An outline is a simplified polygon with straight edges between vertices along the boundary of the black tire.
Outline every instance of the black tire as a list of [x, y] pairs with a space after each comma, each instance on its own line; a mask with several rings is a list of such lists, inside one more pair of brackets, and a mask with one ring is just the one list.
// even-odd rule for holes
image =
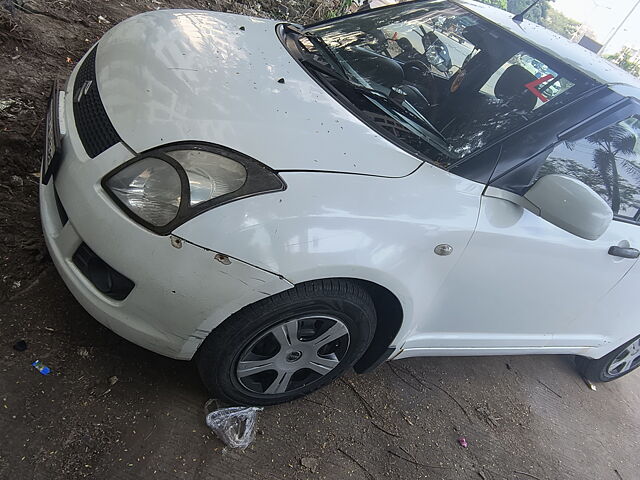
[[622, 345], [618, 348], [600, 359], [591, 359], [583, 357], [576, 357], [576, 367], [583, 377], [593, 382], [608, 382], [621, 377], [631, 372], [640, 366], [640, 357], [631, 362], [630, 368], [620, 372], [610, 371], [610, 367], [616, 362], [617, 364], [627, 356], [623, 354], [631, 345], [640, 340], [640, 335]]
[[[200, 347], [196, 360], [202, 381], [215, 397], [235, 405], [271, 405], [289, 401], [309, 393], [329, 383], [342, 374], [360, 358], [372, 340], [376, 324], [376, 313], [372, 300], [364, 288], [355, 282], [341, 279], [324, 279], [305, 283], [246, 307], [236, 313], [211, 332]], [[305, 330], [312, 333], [308, 340], [297, 337], [298, 345], [317, 345], [321, 343], [317, 338], [325, 334], [332, 324], [349, 331], [340, 339], [316, 348], [315, 355], [326, 347], [337, 351], [328, 353], [335, 364], [328, 373], [312, 380], [301, 379], [297, 387], [291, 376], [287, 378], [287, 390], [282, 393], [268, 393], [259, 391], [261, 385], [269, 385], [270, 379], [263, 380], [261, 376], [274, 375], [276, 380], [281, 373], [276, 369], [246, 377], [246, 384], [258, 378], [251, 386], [254, 390], [248, 388], [240, 377], [240, 360], [254, 354], [252, 350], [266, 342], [268, 348], [276, 348], [276, 353], [281, 363], [285, 343], [277, 343], [272, 347], [273, 339], [277, 340], [273, 334], [288, 325], [295, 324], [295, 330], [308, 324], [299, 322], [310, 322], [312, 326]], [[311, 370], [303, 368], [292, 375], [297, 376], [301, 373], [309, 377], [319, 374]], [[295, 355], [300, 352], [292, 352], [284, 360], [296, 362]], [[325, 328], [325, 333], [315, 333], [314, 326], [319, 324], [321, 329]], [[329, 327], [324, 327], [321, 322], [327, 322]], [[290, 338], [286, 332], [284, 339]]]

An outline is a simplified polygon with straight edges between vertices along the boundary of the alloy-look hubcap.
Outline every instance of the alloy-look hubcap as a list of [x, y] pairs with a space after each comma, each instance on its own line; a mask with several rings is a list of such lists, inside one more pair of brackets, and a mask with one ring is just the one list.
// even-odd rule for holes
[[611, 376], [618, 376], [634, 368], [640, 361], [640, 338], [632, 343], [625, 349], [616, 356], [616, 358], [612, 361], [607, 369], [607, 373]]
[[248, 345], [241, 354], [236, 369], [236, 377], [243, 386], [254, 393], [266, 395], [280, 394], [298, 389], [317, 381], [333, 370], [340, 362], [348, 350], [350, 339], [349, 331], [344, 323], [336, 317], [327, 315], [306, 315], [281, 323], [262, 333]]

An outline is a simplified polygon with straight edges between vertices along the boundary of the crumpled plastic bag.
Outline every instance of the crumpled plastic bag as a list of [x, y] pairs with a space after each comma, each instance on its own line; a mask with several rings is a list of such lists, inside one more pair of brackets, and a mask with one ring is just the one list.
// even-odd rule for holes
[[257, 412], [263, 410], [263, 408], [257, 407], [231, 407], [215, 410], [207, 414], [205, 420], [210, 429], [229, 447], [244, 449], [252, 442], [255, 437], [255, 431], [257, 416]]

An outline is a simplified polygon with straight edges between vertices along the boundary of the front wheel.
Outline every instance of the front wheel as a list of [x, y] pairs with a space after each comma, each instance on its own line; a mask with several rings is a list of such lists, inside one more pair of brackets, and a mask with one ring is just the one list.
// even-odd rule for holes
[[582, 357], [576, 357], [576, 364], [578, 369], [583, 376], [589, 380], [596, 382], [607, 382], [621, 377], [631, 372], [640, 366], [640, 335], [632, 340], [624, 344], [617, 349], [600, 359], [589, 359]]
[[289, 401], [326, 385], [353, 365], [366, 350], [375, 332], [376, 316], [372, 300], [364, 289], [354, 282], [341, 279], [308, 282], [244, 308], [231, 317], [209, 335], [198, 351], [197, 363], [201, 378], [213, 395], [230, 403], [242, 405], [269, 405]]

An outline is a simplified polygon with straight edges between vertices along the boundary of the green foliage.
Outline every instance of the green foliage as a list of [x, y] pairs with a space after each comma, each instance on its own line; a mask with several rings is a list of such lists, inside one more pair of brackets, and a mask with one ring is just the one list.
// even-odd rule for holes
[[[515, 14], [523, 12], [523, 11], [536, 0], [479, 0], [480, 2], [497, 7]], [[538, 24], [543, 25], [544, 20], [551, 8], [550, 4], [552, 0], [542, 0], [528, 12], [525, 17], [526, 19]]]
[[336, 8], [328, 10], [327, 18], [332, 18], [344, 15], [348, 13], [350, 8], [353, 3], [353, 0], [340, 0]]
[[[548, 12], [551, 8], [551, 0], [542, 0], [528, 12], [525, 17], [528, 20], [541, 25]], [[534, 0], [507, 0], [507, 10], [512, 13], [517, 14], [523, 12], [527, 7], [531, 5]]]
[[621, 51], [615, 54], [604, 56], [609, 60], [616, 64], [623, 69], [636, 76], [640, 78], [640, 63], [632, 61], [633, 51], [628, 47], [624, 47]]
[[[551, 5], [551, 0], [541, 0], [538, 4], [531, 9], [525, 16], [526, 19], [543, 26], [567, 38], [571, 38], [574, 33], [579, 29], [580, 23], [566, 16], [557, 10], [553, 9]], [[483, 3], [507, 10], [515, 14], [523, 12], [535, 0], [479, 0]]]
[[507, 0], [480, 0], [481, 2], [501, 9], [506, 10], [507, 8]]
[[580, 23], [566, 16], [557, 10], [550, 8], [547, 13], [546, 17], [542, 21], [542, 25], [558, 34], [570, 39], [578, 30], [580, 26]]

